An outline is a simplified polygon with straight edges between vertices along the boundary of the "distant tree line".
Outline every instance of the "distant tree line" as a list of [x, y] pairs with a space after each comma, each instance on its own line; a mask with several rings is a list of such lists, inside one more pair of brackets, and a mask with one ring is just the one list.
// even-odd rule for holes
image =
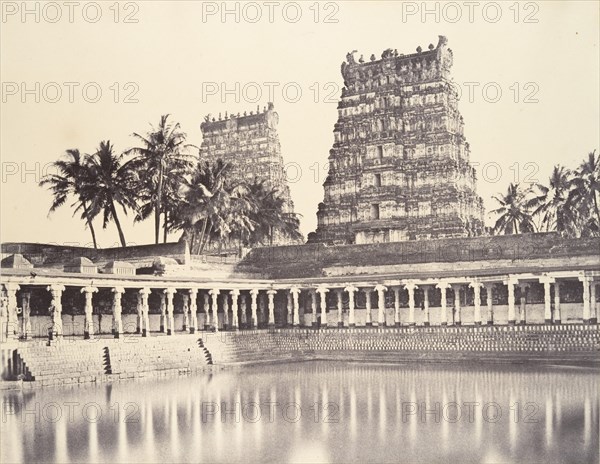
[[594, 149], [580, 164], [575, 170], [559, 165], [554, 166], [547, 184], [538, 183], [527, 186], [520, 184], [510, 184], [505, 194], [500, 194], [493, 197], [500, 207], [490, 212], [497, 217], [493, 230], [493, 234], [511, 234], [556, 231], [567, 237], [581, 237], [600, 236], [600, 160]]
[[198, 148], [186, 142], [187, 137], [178, 123], [169, 122], [169, 115], [163, 115], [158, 125], [143, 135], [132, 133], [139, 145], [118, 153], [109, 140], [101, 141], [93, 154], [83, 154], [77, 149], [68, 149], [63, 157], [53, 163], [53, 172], [41, 179], [40, 185], [48, 188], [53, 196], [49, 214], [68, 202], [90, 231], [94, 247], [98, 246], [93, 221], [101, 216], [103, 230], [113, 221], [122, 247], [127, 246], [119, 214], [133, 213], [135, 223], [153, 217], [155, 244], [160, 242], [161, 229], [165, 244], [169, 233], [180, 232], [189, 245], [192, 253], [200, 253], [208, 247], [234, 243], [240, 246], [253, 246], [272, 243], [275, 236], [297, 242], [303, 239], [299, 229], [299, 218], [288, 210], [284, 200], [278, 189], [269, 187], [265, 180], [255, 179], [251, 182], [244, 182], [231, 175], [231, 166], [221, 161], [200, 160]]

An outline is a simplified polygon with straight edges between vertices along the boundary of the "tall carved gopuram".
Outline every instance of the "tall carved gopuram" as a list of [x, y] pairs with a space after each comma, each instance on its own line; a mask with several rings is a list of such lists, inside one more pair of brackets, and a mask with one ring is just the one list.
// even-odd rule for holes
[[344, 84], [338, 108], [338, 119], [334, 129], [334, 143], [329, 156], [329, 172], [324, 184], [324, 201], [318, 205], [318, 229], [308, 236], [309, 241], [334, 244], [384, 242], [480, 235], [483, 230], [483, 204], [476, 192], [476, 173], [470, 162], [470, 150], [463, 133], [463, 119], [458, 110], [458, 94], [449, 74], [453, 59], [452, 50], [447, 47], [447, 38], [440, 36], [437, 46], [430, 45], [427, 51], [417, 48], [417, 53], [405, 55], [391, 49], [385, 50], [379, 60], [373, 55], [366, 62], [362, 56], [356, 61], [353, 52], [348, 54], [341, 68]]
[[279, 117], [271, 102], [261, 110], [259, 106], [255, 112], [233, 115], [225, 114], [224, 119], [220, 113], [218, 119], [208, 115], [201, 125], [203, 139], [200, 150], [201, 160], [208, 160], [215, 161], [219, 159], [231, 164], [233, 176], [240, 180], [251, 182], [255, 179], [264, 180], [269, 187], [277, 189], [286, 202], [286, 208], [289, 213], [293, 213], [293, 203], [291, 199], [289, 187], [286, 182], [284, 172], [284, 165], [277, 128]]

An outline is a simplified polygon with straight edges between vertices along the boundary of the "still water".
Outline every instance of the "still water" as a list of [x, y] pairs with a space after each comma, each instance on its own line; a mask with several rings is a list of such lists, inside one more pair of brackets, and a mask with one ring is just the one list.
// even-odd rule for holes
[[570, 462], [575, 463], [598, 462], [599, 434], [599, 382], [596, 370], [552, 367], [460, 367], [347, 364], [328, 362], [303, 363], [242, 368], [189, 377], [155, 379], [2, 393], [1, 458], [2, 463], [65, 462], [386, 462], [428, 463], [441, 462]]

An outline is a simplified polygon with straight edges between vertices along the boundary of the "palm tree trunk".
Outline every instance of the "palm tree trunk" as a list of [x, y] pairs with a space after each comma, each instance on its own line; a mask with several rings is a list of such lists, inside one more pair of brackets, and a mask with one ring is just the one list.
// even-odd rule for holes
[[212, 229], [212, 225], [207, 231], [208, 219], [206, 219], [205, 218], [202, 232], [200, 245], [199, 254], [201, 254], [207, 242], [207, 240], [210, 234], [210, 229]]
[[155, 244], [159, 244], [160, 225], [160, 221], [162, 193], [162, 166], [159, 173], [158, 183], [157, 185], [156, 198], [154, 207], [155, 225]]
[[90, 230], [92, 237], [94, 249], [97, 249], [97, 242], [94, 228], [92, 222], [89, 217], [89, 213], [88, 211], [87, 204], [84, 200], [82, 203], [84, 210], [85, 218], [86, 216], [86, 221]]
[[118, 232], [121, 244], [122, 247], [126, 247], [126, 240], [119, 221], [114, 203], [111, 202], [111, 210]]
[[166, 210], [164, 214], [163, 234], [163, 242], [166, 243], [167, 243], [168, 230], [168, 213]]

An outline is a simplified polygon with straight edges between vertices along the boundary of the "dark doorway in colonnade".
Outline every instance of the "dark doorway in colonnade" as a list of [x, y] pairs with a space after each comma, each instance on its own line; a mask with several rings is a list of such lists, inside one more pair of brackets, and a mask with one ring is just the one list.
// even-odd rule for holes
[[[49, 331], [52, 327], [52, 321], [50, 311], [50, 307], [52, 298], [51, 294], [47, 289], [47, 285], [27, 285], [21, 284], [20, 289], [16, 291], [18, 325], [17, 332], [20, 339], [39, 337], [47, 337]], [[27, 304], [29, 304], [29, 326], [26, 332], [24, 311]], [[23, 301], [28, 298], [28, 302]]]

